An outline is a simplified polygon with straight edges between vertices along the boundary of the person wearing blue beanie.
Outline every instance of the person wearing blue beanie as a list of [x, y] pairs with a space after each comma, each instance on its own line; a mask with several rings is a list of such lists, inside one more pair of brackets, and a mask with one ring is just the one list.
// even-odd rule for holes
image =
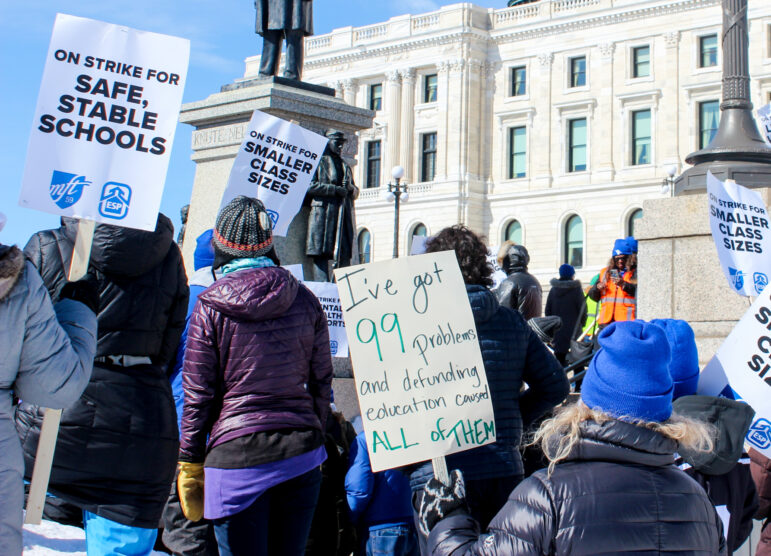
[[638, 252], [638, 241], [632, 236], [626, 236], [625, 240], [629, 246], [631, 253], [636, 255]]
[[214, 251], [212, 243], [213, 233], [213, 229], [208, 229], [196, 238], [196, 247], [194, 251], [194, 268], [196, 272], [202, 268], [212, 266], [214, 259]]
[[615, 239], [611, 257], [606, 266], [601, 270], [599, 279], [587, 293], [588, 297], [596, 302], [601, 302], [599, 314], [596, 321], [601, 329], [613, 322], [630, 321], [636, 319], [636, 290], [637, 286], [636, 261], [632, 246], [627, 239]]
[[575, 269], [572, 265], [568, 264], [562, 264], [558, 269], [560, 279], [567, 280], [572, 280], [575, 275]]
[[696, 393], [699, 377], [699, 371], [698, 352], [693, 331], [691, 327], [686, 321], [677, 319], [654, 319], [649, 322], [663, 329], [665, 333], [671, 349], [671, 360], [669, 369], [674, 385], [673, 400], [683, 396], [692, 395]]
[[672, 412], [673, 383], [669, 369], [671, 352], [665, 331], [659, 326], [638, 320], [625, 322], [615, 322], [603, 329], [598, 338], [600, 349], [590, 363], [581, 388], [581, 399], [589, 408], [599, 410], [614, 417], [629, 420], [661, 422], [667, 420]]

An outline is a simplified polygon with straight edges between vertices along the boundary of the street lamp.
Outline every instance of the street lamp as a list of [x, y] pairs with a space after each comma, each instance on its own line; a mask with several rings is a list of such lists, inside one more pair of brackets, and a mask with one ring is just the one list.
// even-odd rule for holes
[[408, 187], [406, 183], [402, 185], [401, 180], [404, 176], [405, 171], [403, 167], [398, 165], [393, 167], [392, 172], [394, 183], [388, 183], [388, 191], [384, 192], [384, 197], [388, 200], [394, 202], [394, 235], [393, 258], [398, 258], [399, 230], [399, 218], [400, 202], [407, 202], [409, 198]]
[[667, 176], [663, 179], [661, 187], [661, 193], [664, 195], [674, 196], [674, 191], [675, 175], [677, 171], [677, 165], [671, 165], [666, 168]]

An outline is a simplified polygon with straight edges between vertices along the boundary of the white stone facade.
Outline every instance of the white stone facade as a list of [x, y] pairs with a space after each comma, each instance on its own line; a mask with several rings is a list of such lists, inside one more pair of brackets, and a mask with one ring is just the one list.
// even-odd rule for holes
[[[581, 218], [584, 258], [578, 276], [585, 281], [606, 264], [614, 238], [627, 236], [629, 216], [649, 199], [662, 197], [662, 181], [673, 164], [681, 173], [686, 156], [699, 148], [699, 102], [719, 100], [722, 71], [719, 42], [722, 20], [720, 0], [544, 0], [519, 7], [487, 10], [466, 2], [418, 16], [405, 15], [362, 28], [345, 28], [307, 39], [303, 80], [332, 86], [348, 103], [368, 109], [373, 85], [382, 85], [382, 106], [371, 129], [360, 132], [356, 179], [362, 190], [357, 205], [357, 226], [371, 231], [373, 260], [390, 258], [393, 246], [393, 205], [380, 197], [384, 187], [366, 189], [367, 143], [380, 139], [380, 185], [389, 183], [391, 166], [404, 165], [411, 198], [401, 208], [400, 253], [406, 252], [413, 227], [422, 222], [430, 234], [459, 221], [488, 237], [490, 245], [498, 245], [510, 220], [517, 219], [522, 227], [522, 241], [531, 253], [530, 269], [546, 284], [565, 260], [565, 223], [574, 214]], [[768, 102], [771, 95], [771, 1], [749, 0], [751, 92], [756, 107]], [[650, 110], [651, 131], [646, 163], [632, 165], [632, 117], [639, 110]], [[577, 118], [586, 118], [586, 170], [569, 171], [568, 125]], [[525, 126], [524, 177], [509, 179], [509, 128]], [[422, 136], [436, 132], [436, 168], [433, 180], [422, 182]], [[701, 37], [717, 34], [717, 65], [701, 67]], [[571, 58], [585, 57], [585, 84], [570, 87]], [[527, 79], [523, 94], [511, 96], [513, 67], [524, 67]], [[647, 47], [650, 61], [642, 76], [635, 78], [635, 48]], [[437, 75], [436, 101], [424, 102], [425, 76]], [[244, 79], [256, 77], [260, 58], [248, 58]]]

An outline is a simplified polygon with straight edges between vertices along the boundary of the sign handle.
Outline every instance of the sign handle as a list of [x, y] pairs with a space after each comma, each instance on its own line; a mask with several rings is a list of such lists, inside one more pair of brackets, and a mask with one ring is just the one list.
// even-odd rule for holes
[[440, 456], [432, 459], [432, 463], [434, 471], [434, 477], [447, 487], [451, 484], [445, 458], [444, 456]]
[[[46, 495], [58, 433], [62, 410], [46, 408], [41, 429], [30, 486], [24, 523], [29, 524], [39, 524], [42, 518]], [[82, 278], [87, 272], [96, 221], [80, 219], [78, 223], [78, 228], [68, 276], [68, 281], [76, 281]]]

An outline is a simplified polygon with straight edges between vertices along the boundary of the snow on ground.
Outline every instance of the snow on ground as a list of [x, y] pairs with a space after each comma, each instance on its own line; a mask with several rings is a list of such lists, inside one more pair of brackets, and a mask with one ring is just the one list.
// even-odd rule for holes
[[[83, 529], [59, 524], [51, 521], [43, 520], [40, 525], [25, 525], [23, 533], [24, 549], [23, 556], [56, 556], [60, 555], [77, 556], [86, 556], [85, 535]], [[153, 551], [151, 555], [168, 556], [162, 553]]]

